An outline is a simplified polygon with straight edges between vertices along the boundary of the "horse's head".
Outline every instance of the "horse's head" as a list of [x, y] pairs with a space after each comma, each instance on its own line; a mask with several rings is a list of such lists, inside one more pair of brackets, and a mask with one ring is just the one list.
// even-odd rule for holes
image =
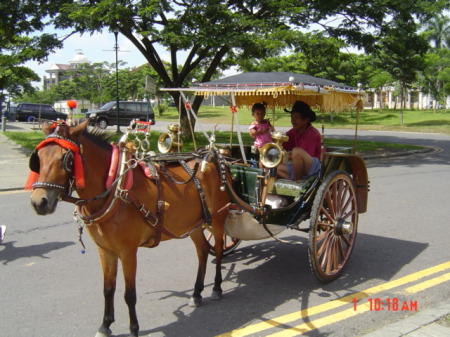
[[85, 122], [73, 127], [64, 124], [44, 125], [43, 130], [46, 135], [46, 137], [36, 148], [30, 158], [30, 168], [32, 172], [27, 185], [33, 189], [31, 196], [31, 203], [36, 212], [41, 215], [49, 214], [54, 212], [60, 195], [66, 193], [70, 188], [72, 179], [75, 178], [76, 187], [84, 187], [83, 167], [80, 148], [78, 140], [80, 134], [87, 126], [87, 122]]

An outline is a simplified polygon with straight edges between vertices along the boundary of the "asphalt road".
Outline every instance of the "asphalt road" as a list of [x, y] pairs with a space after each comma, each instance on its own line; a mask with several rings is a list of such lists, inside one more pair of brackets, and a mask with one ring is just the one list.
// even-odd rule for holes
[[[139, 253], [137, 310], [141, 328], [141, 336], [216, 336], [247, 327], [233, 334], [243, 336], [295, 336], [304, 332], [308, 336], [360, 336], [394, 321], [449, 300], [450, 290], [448, 279], [449, 266], [439, 267], [432, 271], [426, 269], [450, 261], [449, 239], [450, 169], [450, 137], [441, 135], [361, 132], [361, 139], [399, 142], [432, 146], [436, 151], [411, 156], [367, 161], [370, 183], [368, 212], [360, 216], [357, 243], [349, 265], [340, 279], [325, 285], [316, 281], [309, 269], [307, 254], [307, 235], [285, 230], [280, 237], [300, 240], [304, 245], [296, 246], [266, 240], [243, 243], [234, 254], [225, 259], [223, 269], [224, 298], [220, 303], [208, 299], [212, 289], [214, 266], [209, 262], [203, 306], [195, 309], [186, 306], [193, 287], [197, 267], [194, 247], [189, 239], [165, 242], [155, 249], [141, 249]], [[74, 207], [68, 204], [60, 204], [55, 214], [43, 217], [35, 215], [29, 204], [29, 192], [0, 192], [0, 223], [8, 225], [7, 239], [0, 247], [0, 336], [30, 337], [71, 336], [94, 336], [101, 321], [103, 311], [102, 276], [96, 249], [87, 234], [83, 236], [88, 252], [80, 255], [76, 225], [71, 216]], [[116, 323], [112, 324], [113, 336], [128, 336], [128, 316], [123, 297], [123, 282], [119, 277], [116, 298]], [[408, 306], [402, 310], [375, 305], [388, 300]], [[326, 136], [352, 137], [349, 131], [330, 130]], [[355, 303], [341, 300], [348, 295], [353, 298], [363, 297]], [[305, 310], [302, 320], [299, 310]]]

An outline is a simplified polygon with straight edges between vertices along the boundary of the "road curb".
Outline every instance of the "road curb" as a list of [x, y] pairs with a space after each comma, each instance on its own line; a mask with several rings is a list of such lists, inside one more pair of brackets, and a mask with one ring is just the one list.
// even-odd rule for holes
[[372, 155], [366, 155], [362, 154], [361, 157], [366, 160], [382, 159], [387, 158], [403, 157], [405, 156], [417, 154], [421, 154], [441, 151], [441, 149], [436, 147], [425, 146], [421, 145], [425, 148], [424, 149], [414, 150], [410, 150], [398, 153], [399, 152], [393, 153], [378, 154]]

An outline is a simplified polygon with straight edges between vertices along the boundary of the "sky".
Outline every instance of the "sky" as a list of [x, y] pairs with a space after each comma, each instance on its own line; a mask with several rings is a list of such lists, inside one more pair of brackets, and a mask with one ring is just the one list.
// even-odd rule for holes
[[[114, 52], [115, 39], [113, 33], [103, 32], [105, 33], [94, 33], [93, 35], [85, 34], [81, 36], [80, 34], [75, 34], [67, 38], [64, 42], [63, 48], [55, 51], [48, 56], [47, 61], [41, 63], [35, 62], [28, 62], [24, 65], [35, 71], [41, 78], [41, 82], [33, 82], [33, 85], [42, 88], [42, 77], [50, 75], [44, 71], [48, 69], [55, 63], [62, 64], [68, 64], [74, 57], [77, 52], [81, 51], [91, 63], [104, 62], [115, 63], [115, 50]], [[125, 68], [132, 68], [143, 64], [147, 62], [144, 57], [130, 41], [119, 33], [118, 38], [119, 51], [118, 58], [126, 63]], [[65, 31], [57, 31], [58, 37], [64, 37], [71, 31], [67, 30]]]
[[[42, 88], [42, 82], [43, 76], [49, 77], [49, 74], [45, 72], [55, 63], [60, 64], [68, 64], [80, 50], [90, 62], [95, 63], [104, 62], [115, 63], [115, 49], [114, 51], [115, 39], [114, 34], [105, 31], [104, 33], [84, 34], [85, 35], [75, 34], [67, 38], [64, 42], [63, 48], [55, 51], [48, 56], [47, 61], [39, 63], [32, 61], [25, 63], [25, 65], [37, 73], [42, 80], [39, 82], [33, 82], [33, 86]], [[118, 56], [119, 60], [126, 62], [125, 68], [133, 68], [141, 65], [147, 63], [147, 61], [138, 49], [125, 37], [119, 33], [118, 38], [119, 52]], [[163, 60], [170, 61], [169, 53], [162, 47], [158, 52]], [[70, 30], [60, 30], [56, 31], [58, 38], [62, 38], [70, 33]], [[233, 69], [224, 73], [226, 77], [236, 73]], [[45, 31], [52, 34], [55, 31]]]

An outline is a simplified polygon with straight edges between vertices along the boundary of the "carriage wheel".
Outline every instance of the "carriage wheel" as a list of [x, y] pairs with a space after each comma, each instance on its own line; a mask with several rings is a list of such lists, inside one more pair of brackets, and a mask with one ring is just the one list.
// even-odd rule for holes
[[[238, 246], [241, 242], [242, 240], [235, 238], [233, 238], [225, 234], [224, 235], [224, 244], [223, 249], [224, 247], [223, 255], [225, 256], [231, 254]], [[209, 254], [215, 256], [214, 246], [214, 242], [215, 243], [213, 234], [207, 230], [205, 230], [205, 235], [209, 245]]]
[[311, 221], [309, 235], [309, 244], [308, 253], [310, 266], [315, 276], [322, 282], [329, 282], [337, 278], [340, 274], [350, 258], [354, 246], [357, 233], [358, 215], [357, 204], [353, 182], [348, 173], [343, 171], [334, 171], [327, 176], [321, 185], [315, 197], [311, 213]]

